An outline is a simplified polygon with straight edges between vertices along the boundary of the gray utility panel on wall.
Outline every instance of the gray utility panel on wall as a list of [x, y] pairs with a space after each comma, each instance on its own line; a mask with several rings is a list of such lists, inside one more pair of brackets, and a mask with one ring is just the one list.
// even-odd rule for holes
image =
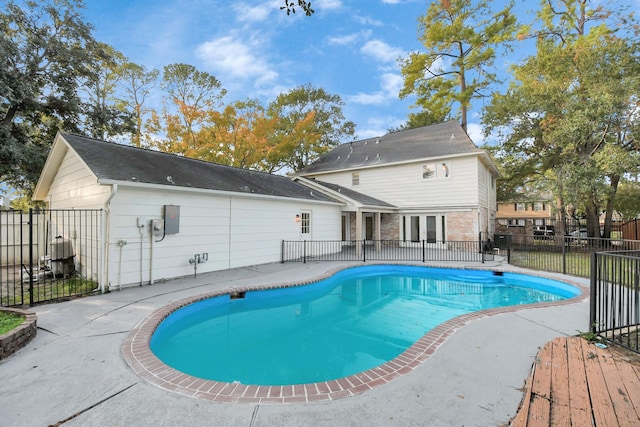
[[164, 234], [175, 234], [179, 233], [180, 210], [180, 206], [172, 205], [164, 205], [164, 213], [165, 227]]

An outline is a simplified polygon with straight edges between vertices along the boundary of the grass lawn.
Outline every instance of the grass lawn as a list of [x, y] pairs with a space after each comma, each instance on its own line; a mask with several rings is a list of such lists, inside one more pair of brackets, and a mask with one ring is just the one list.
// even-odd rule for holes
[[17, 327], [24, 322], [25, 318], [15, 313], [12, 313], [0, 311], [0, 336], [8, 332]]

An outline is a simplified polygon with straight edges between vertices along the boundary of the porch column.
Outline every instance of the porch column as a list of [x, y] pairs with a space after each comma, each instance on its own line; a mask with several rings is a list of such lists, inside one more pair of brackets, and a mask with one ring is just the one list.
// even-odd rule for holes
[[355, 211], [356, 221], [356, 232], [355, 236], [357, 244], [356, 245], [356, 253], [358, 256], [361, 255], [362, 251], [362, 222], [363, 224], [362, 217], [362, 213], [360, 209], [359, 209]]
[[374, 219], [375, 229], [375, 234], [374, 238], [376, 241], [376, 250], [380, 251], [381, 247], [381, 213], [376, 211]]

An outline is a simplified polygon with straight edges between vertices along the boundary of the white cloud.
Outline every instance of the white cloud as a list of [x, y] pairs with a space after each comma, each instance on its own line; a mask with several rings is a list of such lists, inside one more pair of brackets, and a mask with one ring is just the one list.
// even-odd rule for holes
[[196, 55], [210, 68], [216, 71], [224, 73], [232, 78], [247, 79], [256, 79], [257, 85], [262, 85], [275, 80], [278, 76], [278, 73], [272, 69], [265, 59], [254, 54], [254, 52], [265, 52], [254, 42], [247, 42], [237, 39], [232, 36], [225, 36], [202, 43], [196, 47]]
[[232, 7], [236, 13], [236, 19], [241, 22], [260, 22], [264, 21], [268, 18], [270, 13], [274, 10], [273, 2], [269, 3], [265, 3], [256, 5], [252, 5], [245, 3], [234, 3]]
[[340, 9], [343, 5], [341, 0], [315, 0], [312, 5], [312, 7], [316, 12], [321, 10], [325, 11], [330, 10]]
[[328, 44], [337, 45], [352, 45], [362, 39], [366, 39], [370, 37], [372, 32], [370, 30], [361, 31], [356, 33], [349, 34], [342, 36], [338, 36], [328, 38]]
[[483, 129], [481, 125], [477, 123], [467, 123], [467, 133], [471, 140], [478, 146], [484, 145], [485, 141], [483, 133]]
[[400, 75], [391, 73], [384, 73], [381, 77], [381, 90], [371, 93], [361, 93], [348, 97], [349, 102], [365, 105], [381, 105], [387, 103], [388, 101], [397, 99], [399, 91], [403, 84], [403, 80]]
[[384, 42], [379, 40], [370, 40], [361, 48], [361, 52], [366, 55], [370, 56], [379, 61], [387, 63], [395, 62], [399, 57], [404, 56], [404, 50], [390, 46]]

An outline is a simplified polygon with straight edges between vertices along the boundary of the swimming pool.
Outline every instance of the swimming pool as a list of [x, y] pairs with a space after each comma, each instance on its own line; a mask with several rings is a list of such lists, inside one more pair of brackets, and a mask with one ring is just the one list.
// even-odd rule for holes
[[320, 383], [351, 376], [381, 366], [404, 353], [431, 330], [452, 319], [487, 309], [542, 302], [551, 303], [579, 295], [580, 290], [563, 282], [515, 273], [394, 265], [375, 265], [345, 269], [316, 283], [279, 289], [250, 291], [204, 299], [174, 311], [159, 323], [150, 340], [151, 351], [164, 363], [190, 376], [232, 384], [275, 385]]

